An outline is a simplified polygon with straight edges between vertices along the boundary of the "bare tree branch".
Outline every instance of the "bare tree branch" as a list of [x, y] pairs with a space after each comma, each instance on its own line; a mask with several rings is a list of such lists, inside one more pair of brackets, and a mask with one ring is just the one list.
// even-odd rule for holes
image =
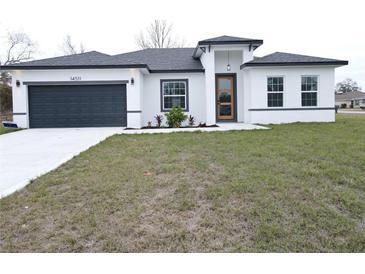
[[64, 54], [69, 55], [81, 53], [83, 53], [85, 52], [85, 48], [83, 44], [84, 43], [80, 43], [79, 47], [78, 47], [74, 44], [73, 43], [70, 35], [66, 35], [65, 37], [62, 45], [61, 48]]
[[4, 65], [7, 65], [24, 61], [31, 60], [36, 50], [36, 46], [34, 42], [28, 37], [28, 35], [22, 32], [10, 33], [10, 31], [7, 35], [6, 41], [7, 47], [5, 59], [0, 63]]
[[[8, 32], [5, 40], [4, 45], [0, 45], [0, 49], [4, 49], [4, 58], [2, 61], [0, 58], [0, 65], [8, 65], [32, 59], [32, 57], [36, 50], [36, 46], [34, 42], [23, 32]], [[11, 78], [10, 74], [6, 71], [2, 70], [0, 73], [0, 114], [4, 110], [11, 110], [12, 100], [11, 88], [10, 86], [11, 82]]]
[[[0, 65], [8, 65], [24, 61], [27, 61], [32, 59], [37, 47], [35, 43], [28, 37], [28, 35], [23, 32], [8, 32], [5, 41], [4, 45], [5, 51], [4, 59], [0, 61]], [[10, 74], [6, 71], [0, 71], [0, 80], [2, 84], [6, 85], [10, 85], [11, 79]]]
[[173, 25], [166, 22], [166, 20], [156, 20], [152, 22], [144, 32], [142, 30], [136, 38], [136, 45], [142, 49], [151, 48], [163, 48], [182, 47], [186, 44], [184, 40], [179, 41], [179, 39], [173, 37], [172, 33], [173, 29]]
[[351, 92], [356, 91], [362, 91], [361, 85], [360, 87], [357, 82], [349, 78], [348, 78], [344, 80], [343, 81], [336, 84], [336, 93], [340, 94], [341, 93]]

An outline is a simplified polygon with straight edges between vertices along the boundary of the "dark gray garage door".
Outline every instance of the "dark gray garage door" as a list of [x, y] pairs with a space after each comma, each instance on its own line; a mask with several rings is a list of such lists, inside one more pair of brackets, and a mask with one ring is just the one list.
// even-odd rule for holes
[[29, 86], [28, 90], [29, 100], [29, 118], [31, 128], [68, 127], [96, 127], [127, 126], [126, 99], [126, 85], [89, 85], [35, 86]]

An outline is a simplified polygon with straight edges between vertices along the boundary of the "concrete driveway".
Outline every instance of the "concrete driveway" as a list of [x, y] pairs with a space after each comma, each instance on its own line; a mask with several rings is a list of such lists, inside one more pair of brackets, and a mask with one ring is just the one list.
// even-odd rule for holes
[[10, 194], [22, 188], [26, 185], [33, 179], [56, 168], [80, 153], [95, 145], [111, 135], [122, 132], [124, 128], [71, 128], [63, 129], [31, 129], [0, 135], [0, 198]]

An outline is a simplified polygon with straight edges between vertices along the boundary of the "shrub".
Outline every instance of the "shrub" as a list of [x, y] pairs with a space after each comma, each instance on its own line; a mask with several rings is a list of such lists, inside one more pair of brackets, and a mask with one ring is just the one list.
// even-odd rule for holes
[[342, 103], [341, 106], [341, 108], [347, 108], [347, 104], [346, 103]]
[[161, 127], [161, 126], [163, 119], [163, 115], [156, 114], [155, 117], [154, 117], [156, 121], [157, 127]]
[[167, 121], [168, 126], [171, 127], [181, 127], [182, 122], [184, 122], [187, 118], [187, 116], [185, 115], [180, 107], [173, 107], [169, 112], [165, 114]]
[[3, 111], [11, 111], [12, 109], [12, 92], [11, 87], [8, 86], [0, 83], [0, 110]]

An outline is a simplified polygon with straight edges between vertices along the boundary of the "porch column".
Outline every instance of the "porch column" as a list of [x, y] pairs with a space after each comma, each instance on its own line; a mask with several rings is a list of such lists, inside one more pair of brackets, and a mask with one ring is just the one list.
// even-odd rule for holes
[[215, 81], [215, 54], [213, 49], [212, 48], [210, 52], [207, 51], [204, 55], [205, 78], [206, 100], [206, 121], [207, 125], [212, 125], [216, 123], [216, 114]]

